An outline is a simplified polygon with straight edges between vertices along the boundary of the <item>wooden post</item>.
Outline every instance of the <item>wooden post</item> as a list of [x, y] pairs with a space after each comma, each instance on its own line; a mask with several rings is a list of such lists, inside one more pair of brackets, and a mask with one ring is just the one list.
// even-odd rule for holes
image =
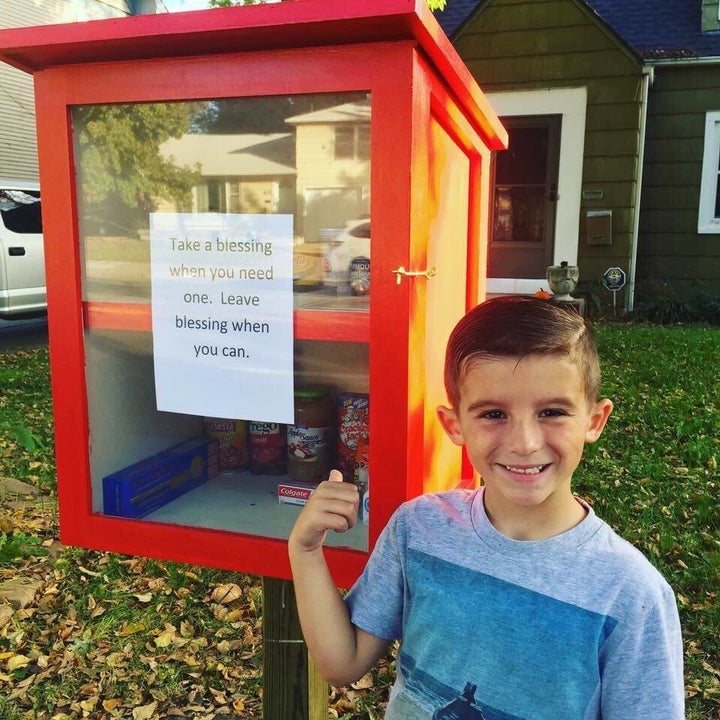
[[264, 681], [263, 704], [263, 720], [328, 720], [328, 685], [317, 672], [308, 655], [306, 646], [302, 638], [297, 610], [293, 582], [263, 576], [263, 673]]

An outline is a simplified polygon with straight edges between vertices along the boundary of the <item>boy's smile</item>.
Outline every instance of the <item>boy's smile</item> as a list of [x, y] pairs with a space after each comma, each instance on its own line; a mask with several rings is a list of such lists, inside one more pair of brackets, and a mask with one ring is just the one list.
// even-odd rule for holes
[[517, 539], [537, 539], [557, 534], [571, 528], [584, 517], [585, 511], [573, 498], [571, 487], [572, 474], [580, 461], [585, 443], [597, 441], [612, 409], [610, 400], [588, 403], [580, 367], [568, 358], [549, 355], [531, 355], [520, 360], [509, 358], [474, 360], [469, 363], [460, 381], [460, 409], [438, 408], [440, 420], [453, 442], [466, 446], [469, 459], [486, 486], [484, 498], [488, 516], [499, 531]]

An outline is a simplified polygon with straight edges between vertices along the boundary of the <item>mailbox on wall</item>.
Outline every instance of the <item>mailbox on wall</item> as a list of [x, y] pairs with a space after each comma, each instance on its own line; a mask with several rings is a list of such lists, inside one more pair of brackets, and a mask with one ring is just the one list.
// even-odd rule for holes
[[506, 132], [428, 10], [416, 0], [372, 0], [354, 3], [300, 0], [276, 4], [0, 31], [0, 59], [34, 74], [43, 206], [61, 537], [68, 544], [289, 578], [286, 541], [302, 500], [332, 464], [371, 496], [371, 509], [351, 532], [329, 538], [328, 561], [337, 585], [348, 586], [361, 571], [378, 534], [397, 505], [416, 494], [474, 482], [460, 451], [442, 437], [434, 408], [445, 399], [441, 376], [445, 340], [459, 316], [483, 296], [491, 152], [506, 146]]

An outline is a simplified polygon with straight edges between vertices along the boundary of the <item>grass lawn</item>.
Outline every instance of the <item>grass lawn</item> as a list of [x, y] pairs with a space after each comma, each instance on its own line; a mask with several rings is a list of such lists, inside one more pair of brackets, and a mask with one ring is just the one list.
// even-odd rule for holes
[[[0, 719], [133, 718], [260, 718], [262, 701], [262, 594], [259, 579], [210, 569], [62, 547], [57, 541], [51, 413], [46, 350], [0, 355], [0, 475], [22, 480], [41, 489], [40, 495], [30, 501], [10, 492], [0, 499], [0, 583], [21, 581], [32, 590], [16, 609], [0, 603]], [[602, 441], [587, 448], [586, 461], [576, 475], [576, 490], [623, 536], [642, 550], [676, 589], [684, 631], [688, 720], [720, 719], [720, 477], [718, 473], [720, 401], [720, 328], [598, 325], [597, 334], [604, 365], [603, 392], [615, 401], [615, 410]], [[350, 720], [379, 719], [392, 675], [390, 655], [378, 670], [352, 688], [332, 691], [332, 717]], [[40, 448], [31, 454], [22, 448], [16, 436], [24, 425], [28, 429]]]

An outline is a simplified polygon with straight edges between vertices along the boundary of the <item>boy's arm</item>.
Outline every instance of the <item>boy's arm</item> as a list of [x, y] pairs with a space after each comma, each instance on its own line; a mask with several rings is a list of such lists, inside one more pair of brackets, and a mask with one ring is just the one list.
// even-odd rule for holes
[[356, 523], [359, 500], [357, 488], [351, 484], [338, 481], [339, 472], [333, 470], [330, 481], [319, 484], [298, 519], [289, 538], [289, 553], [293, 576], [299, 617], [308, 649], [320, 673], [334, 686], [346, 685], [362, 677], [385, 653], [390, 641], [368, 634], [352, 624], [347, 607], [332, 579], [323, 554], [322, 544], [328, 531], [345, 532]]

